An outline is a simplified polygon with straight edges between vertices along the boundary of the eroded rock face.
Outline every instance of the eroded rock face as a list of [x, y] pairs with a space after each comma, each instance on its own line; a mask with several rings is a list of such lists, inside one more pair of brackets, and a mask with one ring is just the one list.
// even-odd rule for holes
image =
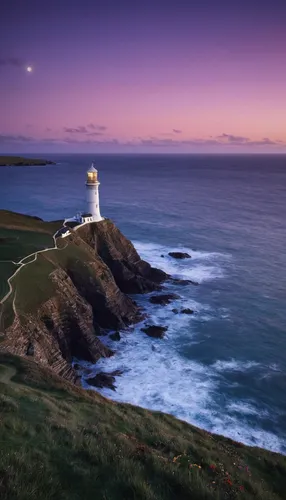
[[[47, 275], [43, 274], [39, 288], [52, 290], [51, 295], [35, 305], [31, 304], [31, 310], [17, 313], [12, 324], [5, 330], [5, 338], [0, 345], [0, 349], [24, 356], [28, 355], [38, 362], [48, 366], [58, 374], [77, 384], [80, 378], [71, 364], [74, 357], [95, 363], [101, 357], [107, 357], [113, 354], [112, 350], [103, 345], [97, 335], [109, 329], [118, 330], [143, 319], [142, 312], [135, 302], [125, 293], [143, 293], [158, 289], [163, 280], [168, 277], [165, 273], [152, 267], [140, 258], [130, 241], [125, 238], [111, 221], [104, 221], [86, 225], [71, 233], [66, 249], [42, 254], [41, 259], [51, 259], [54, 270]], [[33, 290], [35, 298], [38, 290]]]
[[119, 289], [125, 293], [135, 294], [138, 293], [144, 293], [160, 289], [160, 284], [169, 277], [161, 270], [153, 268], [146, 262], [141, 259], [131, 242], [127, 240], [114, 224], [107, 219], [99, 223], [84, 226], [78, 230], [80, 235], [97, 253], [109, 268]]
[[182, 259], [191, 258], [191, 255], [187, 254], [189, 253], [181, 252], [169, 252], [168, 255], [176, 259]]
[[6, 332], [6, 339], [0, 348], [22, 356], [27, 355], [32, 355], [35, 361], [48, 366], [61, 376], [73, 382], [79, 382], [78, 376], [71, 364], [73, 356], [95, 363], [100, 357], [107, 357], [112, 355], [113, 351], [103, 345], [96, 335], [99, 331], [99, 326], [95, 323], [91, 306], [81, 297], [71, 280], [63, 270], [58, 269], [50, 276], [56, 287], [56, 293], [49, 300], [42, 304], [34, 314], [28, 314], [20, 320], [17, 316], [12, 325]]
[[167, 331], [168, 327], [159, 326], [155, 325], [146, 325], [146, 327], [140, 329], [149, 336], [155, 338], [163, 338], [166, 331]]

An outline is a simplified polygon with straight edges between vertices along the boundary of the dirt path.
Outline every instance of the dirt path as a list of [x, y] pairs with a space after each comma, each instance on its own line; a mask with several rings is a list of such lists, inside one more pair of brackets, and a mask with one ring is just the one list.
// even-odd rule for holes
[[[42, 253], [53, 250], [63, 250], [67, 245], [66, 246], [62, 248], [58, 248], [56, 242], [55, 233], [53, 236], [54, 243], [54, 247], [45, 248], [44, 250], [40, 250], [36, 252], [34, 252], [24, 257], [18, 262], [17, 263], [13, 262], [13, 263], [19, 266], [15, 272], [8, 278], [7, 283], [9, 286], [9, 290], [5, 296], [1, 299], [0, 304], [0, 305], [4, 306], [3, 305], [10, 296], [13, 290], [12, 286], [11, 281], [18, 273], [23, 267], [28, 265], [36, 261], [39, 254]], [[28, 262], [24, 263], [23, 261], [34, 256], [34, 259]], [[15, 304], [15, 298], [14, 296], [13, 305], [13, 310], [16, 315]], [[5, 261], [7, 262], [11, 262], [13, 261]]]
[[[19, 262], [18, 262], [14, 264], [19, 265], [19, 266], [15, 272], [8, 278], [7, 283], [9, 286], [9, 290], [7, 293], [0, 302], [3, 305], [10, 296], [13, 290], [12, 286], [11, 281], [18, 273], [23, 267], [32, 263], [36, 260], [39, 253], [43, 253], [47, 251], [57, 249], [56, 239], [55, 238], [55, 233], [53, 236], [54, 243], [54, 247], [46, 248], [46, 249], [35, 252], [32, 253], [22, 258]], [[34, 259], [26, 263], [22, 262], [32, 256], [34, 256]]]

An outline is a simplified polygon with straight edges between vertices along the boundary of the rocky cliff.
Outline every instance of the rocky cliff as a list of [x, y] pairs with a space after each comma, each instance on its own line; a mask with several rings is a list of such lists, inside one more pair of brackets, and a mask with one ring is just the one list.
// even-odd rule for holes
[[1, 314], [1, 330], [4, 335], [0, 344], [0, 350], [7, 351], [23, 356], [31, 356], [35, 361], [52, 368], [55, 372], [73, 382], [77, 382], [77, 375], [71, 364], [73, 357], [95, 362], [102, 356], [107, 357], [114, 353], [102, 343], [97, 335], [109, 329], [123, 328], [142, 319], [142, 313], [134, 301], [126, 294], [144, 293], [160, 288], [160, 284], [167, 278], [166, 274], [152, 267], [141, 259], [130, 241], [129, 242], [109, 219], [79, 227], [66, 238], [57, 240], [58, 248], [38, 254], [37, 259], [23, 267], [11, 282], [13, 292], [7, 301], [3, 304]]
[[119, 230], [110, 220], [106, 220], [99, 224], [86, 225], [81, 227], [78, 232], [82, 239], [88, 243], [100, 257], [110, 269], [117, 285], [122, 292], [132, 294], [149, 292], [160, 288], [160, 284], [168, 277], [163, 271], [153, 268], [146, 262], [141, 259], [133, 245]]

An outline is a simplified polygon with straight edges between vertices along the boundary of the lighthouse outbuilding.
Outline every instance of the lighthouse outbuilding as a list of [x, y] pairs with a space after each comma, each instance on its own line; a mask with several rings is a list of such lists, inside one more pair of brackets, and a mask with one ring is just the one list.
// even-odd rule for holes
[[98, 173], [94, 166], [93, 162], [91, 166], [87, 172], [86, 189], [87, 207], [87, 211], [92, 217], [94, 222], [97, 222], [103, 220], [100, 213], [99, 198], [99, 187], [100, 183], [98, 180]]

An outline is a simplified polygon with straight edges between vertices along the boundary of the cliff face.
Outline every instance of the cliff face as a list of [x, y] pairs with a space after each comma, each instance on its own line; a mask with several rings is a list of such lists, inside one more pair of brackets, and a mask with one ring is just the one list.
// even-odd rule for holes
[[97, 335], [107, 329], [118, 329], [143, 319], [136, 303], [124, 293], [143, 293], [158, 289], [167, 275], [142, 261], [130, 241], [126, 239], [111, 221], [105, 220], [100, 222], [83, 226], [63, 240], [57, 240], [59, 249], [41, 253], [36, 260], [23, 268], [12, 281], [13, 293], [10, 300], [5, 303], [1, 312], [3, 339], [0, 345], [0, 350], [7, 351], [23, 356], [31, 356], [35, 361], [50, 367], [58, 374], [77, 383], [77, 374], [70, 364], [73, 357], [95, 362], [102, 356], [107, 357], [114, 353], [103, 345]]
[[122, 292], [132, 294], [149, 292], [160, 288], [160, 284], [165, 280], [167, 276], [163, 271], [153, 268], [146, 262], [141, 259], [131, 242], [125, 238], [123, 234], [118, 229], [110, 220], [106, 220], [101, 223], [96, 225], [94, 224], [81, 227], [78, 232], [83, 239], [88, 243], [101, 258], [110, 269], [117, 285]]

